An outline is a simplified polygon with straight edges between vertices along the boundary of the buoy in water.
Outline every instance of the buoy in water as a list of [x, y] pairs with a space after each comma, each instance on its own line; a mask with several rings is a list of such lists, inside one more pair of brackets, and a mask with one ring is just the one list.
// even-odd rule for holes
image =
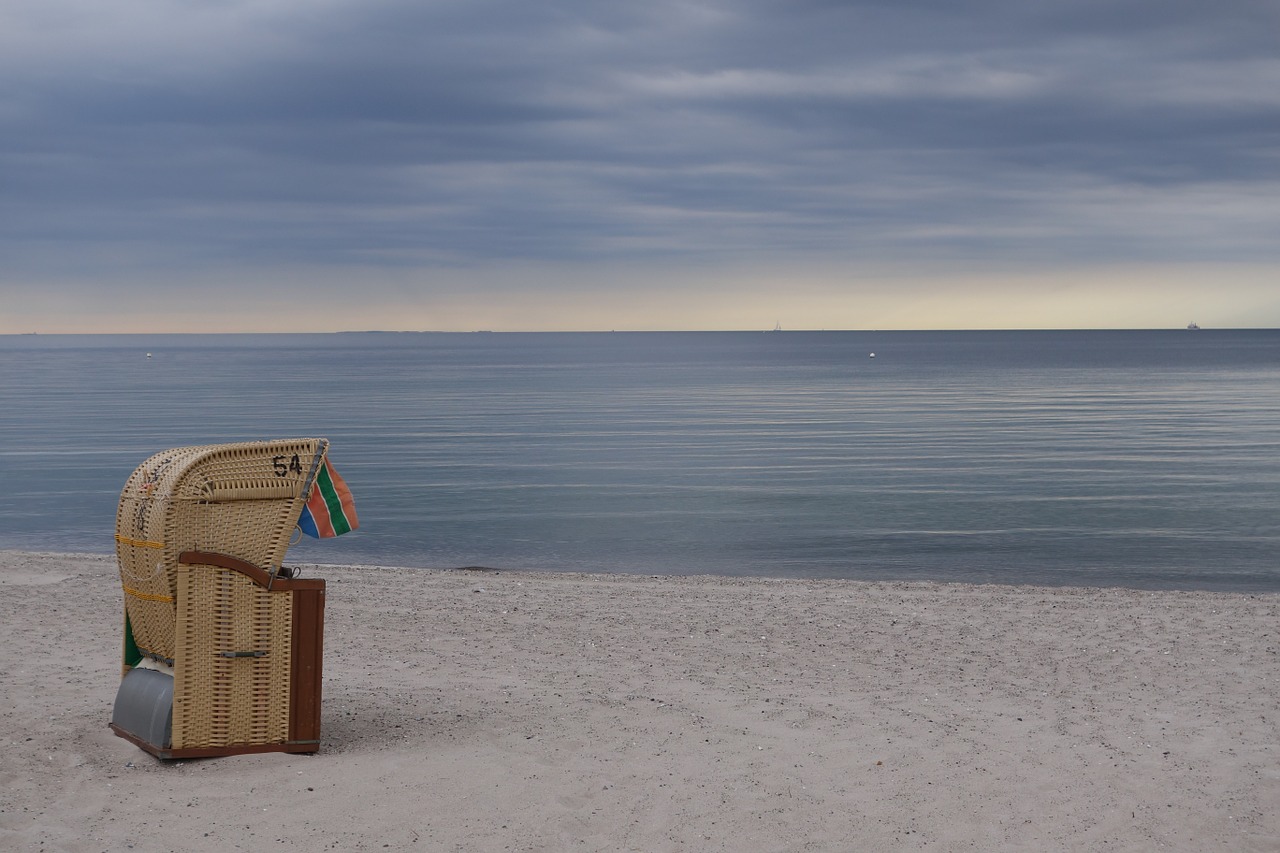
[[874, 359], [876, 356], [877, 355], [873, 352], [872, 351], [869, 355], [870, 358]]
[[145, 354], [147, 359], [151, 359], [152, 357], [152, 353], [149, 352]]

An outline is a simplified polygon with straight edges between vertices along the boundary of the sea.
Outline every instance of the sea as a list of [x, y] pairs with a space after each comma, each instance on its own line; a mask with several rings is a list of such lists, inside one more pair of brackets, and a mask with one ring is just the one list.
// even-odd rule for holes
[[304, 436], [330, 438], [330, 459], [354, 493], [361, 528], [334, 540], [299, 539], [285, 563], [692, 575], [696, 574], [1280, 592], [1280, 330], [1121, 331], [786, 331], [675, 333], [362, 333], [251, 335], [0, 335], [0, 549], [112, 553], [116, 503], [129, 472], [152, 453], [183, 445]]

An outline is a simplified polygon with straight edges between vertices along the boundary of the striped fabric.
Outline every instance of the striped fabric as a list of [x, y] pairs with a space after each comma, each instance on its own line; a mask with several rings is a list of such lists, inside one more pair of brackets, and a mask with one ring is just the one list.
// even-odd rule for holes
[[340, 535], [358, 527], [358, 521], [352, 495], [348, 487], [326, 458], [322, 467], [317, 473], [313, 487], [299, 519], [298, 526], [304, 533], [316, 538], [328, 538]]

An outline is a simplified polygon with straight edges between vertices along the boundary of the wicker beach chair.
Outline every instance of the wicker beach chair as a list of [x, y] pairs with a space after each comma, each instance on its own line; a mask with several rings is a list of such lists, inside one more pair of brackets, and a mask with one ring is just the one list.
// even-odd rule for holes
[[327, 440], [297, 439], [176, 448], [150, 457], [127, 479], [118, 506], [116, 544], [124, 602], [123, 673], [110, 728], [159, 758], [200, 757], [252, 752], [315, 752], [319, 749], [324, 580], [291, 578], [281, 563], [317, 476], [324, 477]]

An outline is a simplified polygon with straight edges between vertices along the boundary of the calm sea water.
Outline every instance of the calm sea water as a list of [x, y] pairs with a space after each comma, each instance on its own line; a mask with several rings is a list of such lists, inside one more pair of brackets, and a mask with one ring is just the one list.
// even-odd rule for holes
[[363, 528], [338, 540], [303, 541], [289, 552], [291, 561], [695, 574], [703, 573], [1280, 591], [1280, 331], [872, 332], [513, 334], [368, 334], [257, 336], [0, 336], [0, 548], [111, 552], [118, 492], [134, 467], [154, 451], [187, 444], [308, 435], [331, 438], [331, 458], [355, 493]]

